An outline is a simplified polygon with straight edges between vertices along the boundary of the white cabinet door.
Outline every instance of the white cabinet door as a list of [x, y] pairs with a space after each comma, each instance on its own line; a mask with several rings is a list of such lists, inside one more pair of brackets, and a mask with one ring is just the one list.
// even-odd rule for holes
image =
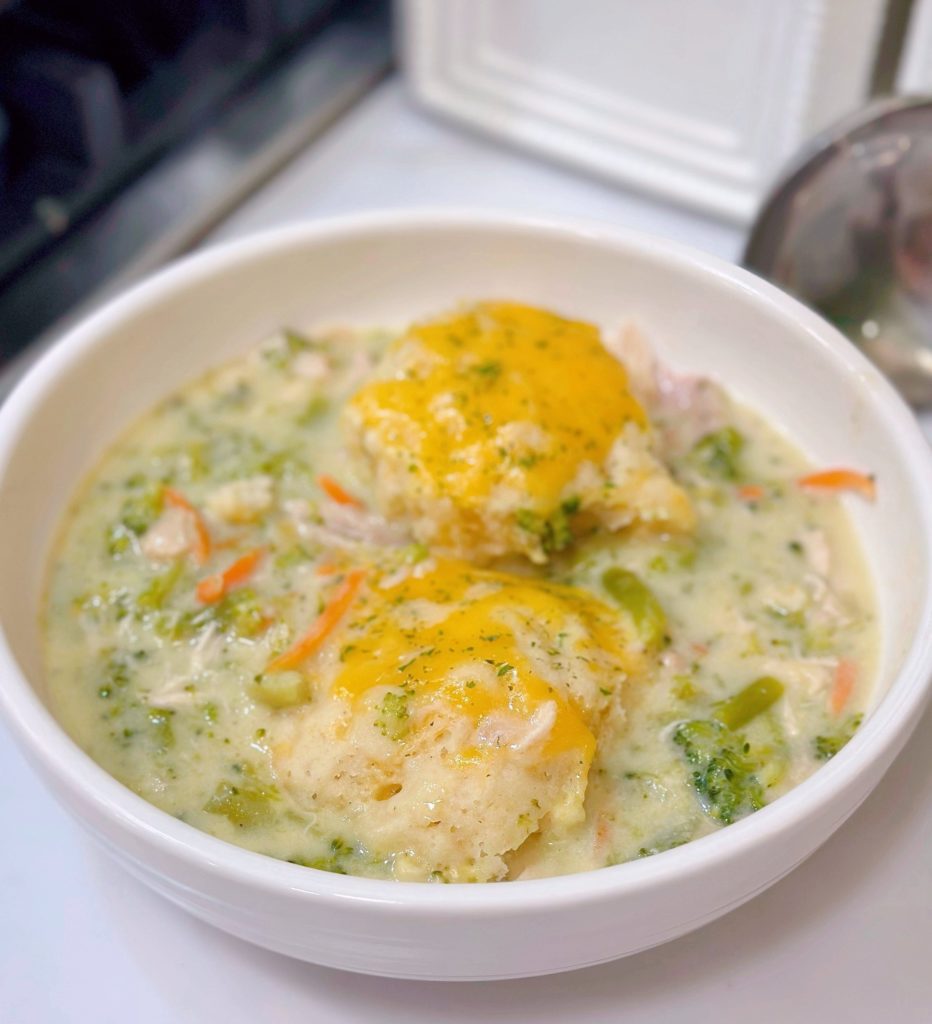
[[866, 99], [886, 0], [401, 0], [401, 34], [404, 65], [415, 96], [427, 106], [504, 139], [660, 195], [740, 221], [749, 220], [764, 189], [782, 164], [806, 137]]

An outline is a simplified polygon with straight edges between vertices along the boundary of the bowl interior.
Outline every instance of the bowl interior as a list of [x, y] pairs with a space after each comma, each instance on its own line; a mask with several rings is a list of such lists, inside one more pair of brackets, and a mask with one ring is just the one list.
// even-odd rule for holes
[[851, 465], [877, 473], [879, 497], [873, 506], [852, 500], [852, 509], [878, 590], [883, 637], [877, 694], [882, 694], [896, 675], [917, 630], [929, 587], [928, 485], [917, 481], [915, 443], [909, 417], [877, 372], [847, 343], [826, 343], [830, 330], [767, 286], [754, 290], [742, 274], [659, 243], [533, 225], [453, 216], [386, 219], [333, 228], [304, 228], [249, 240], [176, 265], [85, 324], [28, 379], [5, 412], [7, 431], [0, 441], [0, 506], [4, 510], [0, 549], [0, 618], [12, 652], [43, 699], [38, 617], [46, 558], [58, 523], [80, 479], [128, 422], [185, 381], [237, 354], [283, 325], [302, 327], [332, 322], [398, 325], [470, 298], [501, 297], [541, 304], [612, 327], [634, 320], [661, 354], [677, 366], [715, 376], [799, 443], [816, 463]]

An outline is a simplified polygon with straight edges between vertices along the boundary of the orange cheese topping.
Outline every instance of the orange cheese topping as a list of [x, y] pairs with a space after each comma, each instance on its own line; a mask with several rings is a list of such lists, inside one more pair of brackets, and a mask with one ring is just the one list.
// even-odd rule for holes
[[[547, 756], [574, 750], [587, 768], [596, 747], [591, 726], [599, 712], [578, 699], [587, 687], [573, 685], [584, 676], [598, 697], [590, 703], [605, 706], [604, 695], [619, 683], [630, 667], [615, 613], [599, 600], [572, 587], [475, 568], [458, 560], [439, 560], [433, 570], [388, 586], [368, 588], [360, 597], [339, 636], [341, 647], [333, 692], [356, 703], [376, 687], [388, 687], [417, 706], [440, 700], [468, 716], [477, 725], [487, 715], [503, 711], [527, 720], [548, 701], [555, 705], [556, 716], [542, 749]], [[590, 680], [601, 671], [602, 688], [593, 687]], [[476, 756], [474, 750], [460, 752], [463, 757]]]
[[409, 468], [437, 495], [450, 498], [460, 508], [480, 508], [498, 485], [506, 484], [533, 498], [536, 508], [555, 508], [585, 459], [601, 466], [619, 432], [628, 421], [647, 426], [646, 414], [629, 390], [625, 369], [603, 346], [596, 326], [516, 303], [485, 302], [454, 316], [413, 326], [396, 344], [407, 369], [391, 378], [375, 381], [362, 388], [351, 402], [365, 427], [378, 433], [387, 448], [404, 448], [410, 460]]

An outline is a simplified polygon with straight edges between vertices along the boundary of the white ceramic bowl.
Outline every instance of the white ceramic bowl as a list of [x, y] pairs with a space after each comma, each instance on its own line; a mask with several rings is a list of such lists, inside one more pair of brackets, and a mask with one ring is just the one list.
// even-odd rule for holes
[[[927, 697], [932, 666], [932, 457], [912, 417], [887, 383], [838, 333], [796, 302], [741, 270], [671, 244], [587, 225], [547, 223], [474, 213], [438, 212], [354, 217], [257, 236], [186, 259], [135, 288], [72, 332], [39, 363], [0, 412], [0, 703], [24, 751], [65, 808], [134, 875], [192, 913], [242, 938], [295, 957], [351, 970], [409, 978], [484, 979], [542, 974], [603, 962], [658, 944], [714, 919], [772, 884], [815, 850], [869, 794], [908, 737]], [[791, 434], [819, 464], [849, 464], [877, 471], [880, 495], [875, 505], [852, 501], [851, 507], [878, 589], [884, 639], [875, 706], [850, 744], [809, 780], [758, 813], [720, 832], [652, 858], [569, 877], [488, 885], [403, 884], [339, 876], [275, 861], [204, 835], [141, 800], [101, 770], [65, 734], [46, 709], [37, 615], [50, 540], [75, 485], [124, 426], [169, 391], [284, 325], [332, 321], [397, 325], [465, 299], [490, 296], [526, 300], [611, 325], [634, 318], [664, 357], [685, 368], [713, 374]]]

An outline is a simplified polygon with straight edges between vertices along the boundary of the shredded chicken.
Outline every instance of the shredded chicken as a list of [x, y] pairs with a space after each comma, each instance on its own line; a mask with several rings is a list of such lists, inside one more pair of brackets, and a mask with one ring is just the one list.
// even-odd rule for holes
[[818, 696], [826, 692], [831, 684], [837, 664], [837, 657], [808, 657], [806, 658], [780, 658], [768, 659], [763, 666], [764, 673], [778, 676], [786, 685], [814, 697]]
[[153, 561], [170, 561], [179, 557], [191, 548], [195, 540], [195, 527], [192, 515], [183, 508], [171, 506], [165, 508], [159, 517], [143, 536], [141, 542], [141, 549], [145, 557]]
[[197, 695], [188, 676], [175, 676], [166, 681], [162, 687], [149, 693], [146, 697], [146, 701], [151, 707], [168, 708], [188, 707], [194, 704]]
[[496, 712], [485, 715], [480, 721], [477, 728], [477, 735], [480, 745], [494, 747], [507, 746], [516, 751], [522, 751], [543, 740], [549, 735], [556, 721], [557, 713], [556, 704], [552, 701], [548, 701], [537, 707], [528, 720], [510, 713]]
[[324, 528], [350, 541], [378, 545], [399, 545], [410, 542], [410, 537], [403, 528], [390, 522], [378, 515], [352, 505], [344, 505], [328, 500], [322, 503], [320, 510]]
[[331, 376], [332, 370], [329, 360], [322, 353], [308, 351], [299, 353], [292, 361], [291, 366], [294, 373], [304, 379], [316, 383], [323, 382]]
[[727, 421], [727, 401], [724, 391], [713, 381], [704, 377], [677, 372], [656, 358], [640, 331], [629, 324], [614, 337], [606, 339], [606, 346], [627, 368], [632, 389], [654, 420], [658, 422], [664, 447], [669, 454], [674, 455], [687, 451], [702, 437], [724, 426]]
[[373, 366], [372, 358], [364, 351], [357, 349], [353, 353], [352, 360], [347, 370], [343, 385], [345, 391], [349, 392], [355, 390], [371, 373]]
[[146, 697], [146, 702], [153, 707], [175, 708], [192, 706], [199, 697], [205, 696], [195, 689], [194, 680], [209, 670], [216, 662], [223, 648], [224, 639], [216, 623], [212, 623], [202, 633], [191, 647], [189, 671], [183, 675], [172, 676], [159, 688], [150, 692]]
[[831, 569], [831, 550], [825, 532], [819, 529], [808, 529], [803, 534], [801, 540], [804, 550], [805, 558], [816, 574], [824, 578], [829, 576]]
[[282, 508], [295, 527], [300, 537], [328, 549], [351, 551], [363, 544], [386, 546], [397, 546], [410, 542], [410, 537], [402, 528], [367, 510], [350, 505], [342, 505], [330, 500], [323, 501], [319, 509], [304, 499], [289, 499], [283, 503]]

